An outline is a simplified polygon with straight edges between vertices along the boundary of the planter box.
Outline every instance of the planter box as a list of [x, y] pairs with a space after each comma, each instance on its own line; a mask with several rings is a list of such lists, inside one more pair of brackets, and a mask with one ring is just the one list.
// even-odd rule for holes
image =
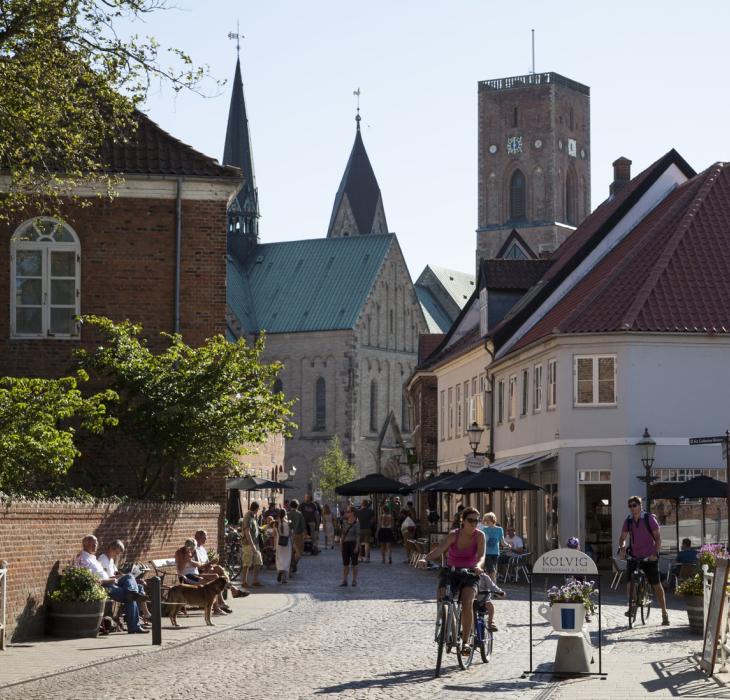
[[685, 604], [687, 611], [689, 622], [690, 631], [695, 634], [704, 635], [704, 603], [703, 596], [683, 596], [685, 600]]
[[49, 630], [53, 636], [68, 638], [96, 637], [100, 627], [104, 612], [106, 600], [87, 602], [65, 602], [49, 601], [48, 608]]

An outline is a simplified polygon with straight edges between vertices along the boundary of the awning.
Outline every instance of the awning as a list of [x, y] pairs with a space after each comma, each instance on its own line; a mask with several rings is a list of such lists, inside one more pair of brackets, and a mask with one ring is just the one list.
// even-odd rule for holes
[[536, 453], [507, 458], [497, 461], [487, 466], [498, 471], [503, 471], [511, 469], [515, 469], [528, 466], [557, 457], [557, 452], [551, 451], [552, 452]]

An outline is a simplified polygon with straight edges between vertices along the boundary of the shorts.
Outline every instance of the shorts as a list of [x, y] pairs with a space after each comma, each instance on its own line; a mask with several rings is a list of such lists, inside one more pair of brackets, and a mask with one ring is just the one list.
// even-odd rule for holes
[[196, 585], [203, 581], [203, 577], [195, 574], [189, 573], [191, 574], [179, 575], [178, 578], [178, 582], [192, 585]]
[[262, 566], [263, 562], [261, 552], [257, 549], [244, 543], [242, 553], [242, 566], [247, 568], [254, 566]]
[[354, 541], [346, 541], [342, 543], [342, 558], [343, 566], [351, 566], [356, 567], [358, 564], [358, 552], [357, 543]]
[[658, 559], [653, 561], [640, 561], [636, 559], [629, 559], [627, 565], [627, 573], [628, 581], [632, 581], [633, 575], [639, 565], [645, 574], [648, 581], [652, 586], [660, 584], [660, 578], [658, 566]]
[[479, 575], [460, 569], [453, 571], [445, 567], [441, 569], [439, 576], [439, 588], [445, 588], [448, 582], [451, 587], [452, 593], [467, 587], [472, 587], [476, 595], [478, 591], [479, 581]]
[[489, 574], [496, 572], [499, 559], [499, 555], [493, 555], [487, 554], [485, 557], [485, 569]]

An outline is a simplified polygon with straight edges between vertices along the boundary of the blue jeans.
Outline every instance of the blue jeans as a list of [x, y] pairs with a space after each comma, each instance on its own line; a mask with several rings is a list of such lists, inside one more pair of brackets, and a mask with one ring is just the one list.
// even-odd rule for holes
[[110, 584], [104, 586], [111, 599], [117, 602], [124, 603], [125, 614], [127, 622], [128, 632], [132, 633], [139, 629], [139, 609], [136, 600], [127, 600], [127, 593], [132, 592], [138, 592], [143, 593], [145, 592], [130, 573], [119, 578], [115, 584]]

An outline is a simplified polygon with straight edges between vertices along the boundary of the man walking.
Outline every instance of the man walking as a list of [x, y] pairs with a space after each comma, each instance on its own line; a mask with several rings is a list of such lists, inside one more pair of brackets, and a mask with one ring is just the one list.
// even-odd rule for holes
[[360, 542], [364, 549], [362, 561], [370, 563], [370, 549], [371, 537], [373, 533], [374, 519], [374, 513], [367, 499], [363, 499], [361, 506], [356, 515], [359, 523], [359, 532]]
[[259, 504], [255, 501], [251, 502], [248, 510], [242, 519], [241, 524], [241, 531], [243, 539], [242, 564], [242, 586], [248, 588], [248, 577], [249, 569], [252, 569], [253, 577], [252, 586], [257, 587], [263, 586], [259, 579], [259, 573], [263, 562], [261, 553], [258, 546], [259, 532], [259, 526], [257, 516], [259, 509]]
[[[662, 625], [666, 626], [670, 624], [667, 611], [664, 591], [661, 585], [658, 567], [658, 557], [661, 545], [661, 538], [659, 526], [655, 516], [642, 510], [642, 499], [638, 496], [632, 496], [627, 503], [631, 513], [624, 522], [619, 542], [620, 546], [619, 555], [622, 560], [629, 556], [627, 568], [629, 609], [625, 614], [630, 617], [633, 598], [633, 575], [638, 566], [642, 568], [662, 609]], [[627, 549], [626, 542], [630, 535], [630, 544]]]
[[315, 555], [319, 553], [318, 540], [319, 542], [319, 511], [316, 503], [312, 499], [311, 493], [306, 493], [304, 497], [304, 501], [299, 508], [304, 518], [306, 530], [311, 539], [312, 550], [312, 554]]
[[298, 563], [303, 553], [304, 547], [304, 535], [306, 531], [306, 526], [303, 514], [299, 510], [299, 502], [294, 498], [290, 503], [290, 509], [288, 512], [288, 517], [292, 534], [293, 549], [292, 553], [290, 569], [290, 575], [296, 573], [298, 568]]

